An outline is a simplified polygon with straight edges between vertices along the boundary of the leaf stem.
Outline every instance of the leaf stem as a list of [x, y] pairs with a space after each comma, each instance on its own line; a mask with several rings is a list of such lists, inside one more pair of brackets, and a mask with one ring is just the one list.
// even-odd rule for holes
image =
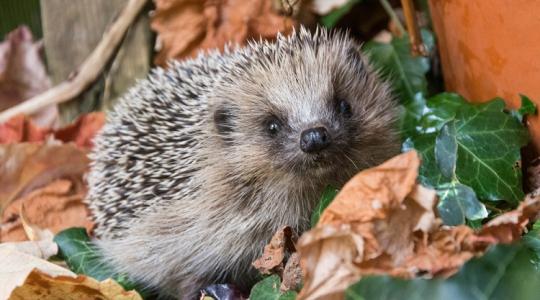
[[404, 35], [406, 32], [405, 28], [396, 14], [388, 0], [379, 0], [380, 3], [383, 7], [391, 19], [395, 24], [399, 30], [401, 35]]
[[415, 56], [421, 55], [426, 57], [428, 53], [425, 46], [423, 43], [421, 34], [417, 23], [416, 12], [413, 0], [401, 0], [404, 15], [406, 22], [410, 40], [411, 46], [412, 55]]

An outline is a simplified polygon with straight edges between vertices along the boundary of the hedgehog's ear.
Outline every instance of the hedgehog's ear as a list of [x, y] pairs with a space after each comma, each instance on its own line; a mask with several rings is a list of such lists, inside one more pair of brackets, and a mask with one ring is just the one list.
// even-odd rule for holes
[[234, 120], [236, 116], [235, 110], [232, 106], [226, 105], [220, 105], [214, 112], [213, 116], [215, 127], [219, 135], [225, 139], [230, 138], [230, 134], [234, 131]]

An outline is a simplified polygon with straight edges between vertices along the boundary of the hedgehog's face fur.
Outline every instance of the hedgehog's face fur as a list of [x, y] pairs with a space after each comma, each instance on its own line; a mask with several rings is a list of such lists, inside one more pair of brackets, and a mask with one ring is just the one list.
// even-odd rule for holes
[[376, 164], [396, 153], [399, 148], [396, 138], [394, 126], [395, 106], [386, 84], [379, 79], [360, 52], [358, 45], [345, 36], [320, 33], [313, 36], [301, 32], [290, 38], [280, 38], [276, 44], [267, 44], [264, 56], [240, 64], [232, 77], [224, 79], [226, 88], [216, 93], [212, 106], [213, 130], [223, 146], [223, 155], [241, 165], [243, 170], [252, 174], [285, 173], [299, 177], [305, 176], [328, 181], [337, 176], [349, 177], [359, 170]]

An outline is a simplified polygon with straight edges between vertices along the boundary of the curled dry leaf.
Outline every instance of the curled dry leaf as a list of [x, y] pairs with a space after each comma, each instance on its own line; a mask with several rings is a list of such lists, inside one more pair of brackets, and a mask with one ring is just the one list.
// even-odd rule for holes
[[158, 45], [159, 51], [155, 59], [156, 64], [165, 66], [168, 60], [193, 57], [201, 50], [212, 49], [216, 48], [222, 50], [227, 43], [243, 45], [250, 39], [274, 39], [277, 32], [289, 33], [297, 23], [291, 18], [278, 14], [273, 7], [272, 0], [253, 0], [249, 1], [235, 0], [203, 0], [199, 1], [181, 0], [155, 0], [156, 9], [152, 17], [151, 26], [158, 34]]
[[[51, 84], [41, 57], [42, 44], [39, 42], [34, 42], [29, 27], [22, 26], [9, 33], [4, 41], [0, 43], [0, 111], [4, 110], [45, 91], [50, 88]], [[56, 106], [51, 106], [31, 117], [32, 119], [42, 126], [52, 126], [56, 120], [58, 114]]]
[[118, 283], [111, 279], [107, 279], [100, 282], [90, 277], [80, 275], [75, 277], [67, 276], [52, 276], [38, 270], [33, 270], [27, 277], [23, 284], [12, 291], [11, 295], [11, 299], [48, 299], [52, 300], [57, 299], [73, 300], [86, 299], [121, 300], [142, 300], [142, 297], [135, 291], [125, 291]]
[[441, 222], [435, 215], [436, 193], [415, 183], [420, 162], [416, 152], [412, 151], [395, 157], [379, 166], [363, 171], [350, 180], [323, 213], [316, 227], [302, 236], [298, 244], [304, 276], [304, 286], [298, 298], [305, 299], [330, 298], [342, 298], [344, 289], [364, 275], [371, 274], [389, 274], [410, 279], [419, 273], [436, 274], [449, 274], [456, 271], [462, 263], [480, 252], [470, 238], [473, 234], [472, 230], [464, 226], [451, 228], [441, 227]]
[[525, 230], [527, 225], [539, 219], [540, 205], [540, 196], [535, 193], [526, 196], [525, 198], [515, 210], [503, 214], [488, 222], [482, 229], [478, 235], [483, 238], [492, 243], [511, 243], [519, 239]]
[[527, 224], [539, 218], [540, 208], [540, 196], [534, 194], [528, 195], [516, 210], [504, 214], [492, 220], [476, 233], [468, 226], [458, 226], [454, 227], [442, 226], [442, 221], [435, 216], [436, 193], [415, 183], [420, 162], [416, 152], [412, 151], [397, 156], [379, 166], [363, 171], [350, 180], [323, 213], [317, 226], [300, 237], [298, 245], [304, 277], [304, 287], [299, 295], [299, 299], [323, 299], [342, 298], [344, 289], [364, 275], [387, 275], [410, 278], [420, 275], [425, 276], [451, 276], [468, 260], [483, 253], [489, 245], [500, 243], [510, 243], [519, 239]]
[[284, 268], [286, 256], [286, 254], [296, 251], [295, 244], [298, 238], [297, 234], [288, 226], [284, 226], [277, 231], [272, 238], [269, 244], [265, 246], [263, 255], [253, 262], [253, 266], [263, 274], [270, 274], [274, 273], [281, 274]]
[[296, 291], [300, 289], [302, 282], [302, 271], [300, 267], [300, 259], [299, 254], [296, 252], [291, 254], [284, 268], [282, 278], [282, 282], [280, 288], [280, 292], [292, 291]]
[[65, 143], [74, 142], [78, 147], [90, 149], [93, 145], [92, 140], [103, 125], [105, 121], [105, 114], [102, 112], [94, 112], [80, 116], [74, 123], [54, 131], [49, 128], [42, 128], [37, 126], [30, 118], [20, 115], [12, 118], [6, 122], [0, 125], [0, 144], [6, 144], [26, 142], [41, 142], [50, 139], [54, 139], [59, 140]]
[[47, 261], [19, 251], [8, 249], [0, 249], [0, 289], [0, 299], [105, 299], [129, 299], [131, 300], [142, 299], [138, 293], [134, 291], [127, 292], [117, 283], [110, 279], [99, 282], [92, 278], [80, 275], [79, 276], [68, 270]]
[[0, 242], [25, 240], [26, 236], [19, 215], [20, 207], [24, 202], [27, 220], [42, 228], [48, 228], [55, 233], [68, 227], [81, 226], [91, 229], [93, 224], [88, 220], [88, 210], [82, 201], [86, 192], [82, 177], [88, 166], [88, 160], [86, 152], [72, 145], [27, 144], [27, 143], [0, 146], [0, 238]]
[[57, 276], [61, 275], [66, 276], [76, 276], [73, 272], [42, 259], [15, 249], [0, 248], [0, 265], [2, 266], [0, 269], [0, 299], [7, 299], [13, 290], [24, 282], [27, 277], [34, 269], [38, 269], [52, 276]]

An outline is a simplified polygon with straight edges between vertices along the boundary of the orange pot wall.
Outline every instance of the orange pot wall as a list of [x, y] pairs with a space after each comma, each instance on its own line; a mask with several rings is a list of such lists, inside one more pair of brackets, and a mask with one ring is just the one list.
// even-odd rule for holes
[[[474, 102], [483, 102], [498, 96], [503, 97], [510, 108], [520, 107], [519, 93], [529, 96], [540, 109], [540, 37], [538, 33], [540, 28], [540, 0], [429, 0], [430, 8], [439, 46], [444, 77], [447, 90], [458, 92]], [[540, 151], [540, 120], [538, 116], [529, 118], [528, 123], [535, 147]]]

